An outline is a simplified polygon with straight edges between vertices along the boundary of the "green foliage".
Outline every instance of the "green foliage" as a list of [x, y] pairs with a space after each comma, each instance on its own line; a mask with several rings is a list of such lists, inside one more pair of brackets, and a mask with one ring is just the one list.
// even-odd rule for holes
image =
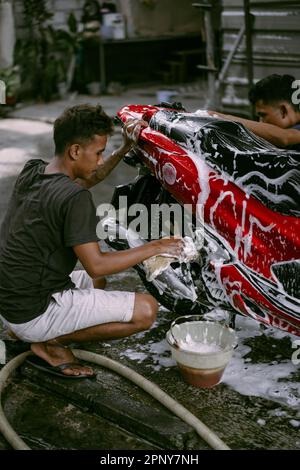
[[69, 16], [68, 20], [68, 24], [69, 30], [73, 35], [76, 35], [78, 31], [77, 26], [77, 22], [74, 14], [72, 12]]
[[24, 0], [24, 19], [28, 34], [26, 38], [19, 39], [16, 44], [15, 51], [15, 63], [19, 64], [21, 73], [21, 81], [24, 96], [29, 95], [37, 99], [48, 101], [56, 95], [58, 83], [66, 80], [69, 63], [79, 44], [80, 38], [77, 32], [77, 24], [75, 16], [71, 13], [68, 20], [69, 31], [53, 28], [49, 21], [54, 15], [47, 9], [45, 0]]
[[1, 80], [5, 83], [6, 89], [6, 101], [9, 103], [11, 100], [14, 104], [15, 103], [19, 92], [20, 86], [20, 77], [19, 70], [18, 66], [11, 66], [13, 67], [8, 67], [0, 70], [0, 80]]
[[45, 0], [23, 0], [24, 12], [25, 25], [31, 29], [35, 27], [40, 27], [44, 25], [47, 21], [53, 17], [53, 13], [50, 12], [47, 8]]

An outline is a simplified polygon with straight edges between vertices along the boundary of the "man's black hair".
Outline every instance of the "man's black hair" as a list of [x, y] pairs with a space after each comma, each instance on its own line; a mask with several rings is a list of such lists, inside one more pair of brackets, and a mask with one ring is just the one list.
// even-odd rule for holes
[[54, 131], [55, 155], [63, 155], [67, 145], [78, 143], [84, 145], [91, 141], [95, 135], [110, 135], [113, 131], [113, 120], [105, 113], [100, 105], [94, 106], [85, 104], [81, 105], [77, 105], [66, 109], [54, 122]]
[[255, 105], [260, 99], [266, 104], [275, 104], [281, 101], [286, 101], [292, 105], [295, 110], [299, 111], [299, 107], [292, 102], [292, 95], [296, 89], [292, 89], [292, 85], [295, 80], [294, 76], [288, 75], [282, 75], [274, 74], [264, 78], [256, 83], [249, 91], [249, 101]]

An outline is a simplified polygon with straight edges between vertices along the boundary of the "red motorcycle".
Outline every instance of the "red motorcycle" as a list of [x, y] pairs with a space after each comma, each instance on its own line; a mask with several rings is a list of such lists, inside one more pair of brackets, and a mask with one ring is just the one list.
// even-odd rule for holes
[[[126, 195], [129, 203], [142, 203], [149, 208], [155, 203], [191, 205], [195, 223], [199, 204], [203, 207], [204, 229], [204, 243], [199, 260], [185, 265], [172, 265], [152, 282], [147, 281], [143, 265], [135, 266], [147, 288], [162, 304], [178, 313], [202, 313], [212, 306], [222, 306], [251, 317], [266, 325], [270, 325], [300, 336], [300, 158], [300, 153], [279, 149], [248, 131], [241, 124], [212, 117], [204, 112], [188, 113], [178, 104], [163, 103], [157, 106], [131, 105], [121, 108], [117, 115], [123, 123], [129, 118], [139, 118], [148, 122], [149, 126], [141, 132], [137, 147], [124, 159], [128, 163], [142, 168], [142, 175], [131, 184], [116, 188], [112, 203], [118, 209], [120, 195]], [[116, 249], [122, 249], [132, 245], [127, 237], [127, 243], [117, 238], [108, 242]]]

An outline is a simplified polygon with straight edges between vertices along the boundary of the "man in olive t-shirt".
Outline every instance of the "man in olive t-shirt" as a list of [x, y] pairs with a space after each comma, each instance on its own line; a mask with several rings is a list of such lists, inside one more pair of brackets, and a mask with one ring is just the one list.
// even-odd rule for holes
[[[31, 343], [31, 350], [35, 355], [31, 361], [38, 367], [45, 368], [56, 374], [75, 377], [93, 376], [93, 370], [77, 362], [71, 350], [66, 345], [71, 342], [96, 341], [127, 336], [150, 327], [155, 319], [157, 311], [157, 302], [151, 295], [124, 291], [105, 291], [105, 276], [122, 271], [139, 263], [152, 256], [164, 253], [179, 257], [183, 247], [182, 239], [165, 239], [152, 241], [143, 246], [119, 252], [101, 253], [96, 232], [97, 219], [94, 205], [88, 189], [105, 178], [129, 150], [141, 131], [148, 124], [143, 121], [131, 120], [123, 128], [123, 145], [104, 161], [102, 155], [105, 149], [108, 137], [112, 132], [112, 121], [99, 106], [80, 105], [68, 109], [54, 122], [55, 155], [49, 164], [39, 159], [28, 161], [17, 180], [0, 233], [0, 315], [3, 322], [18, 338]], [[78, 258], [86, 271], [73, 272]]]

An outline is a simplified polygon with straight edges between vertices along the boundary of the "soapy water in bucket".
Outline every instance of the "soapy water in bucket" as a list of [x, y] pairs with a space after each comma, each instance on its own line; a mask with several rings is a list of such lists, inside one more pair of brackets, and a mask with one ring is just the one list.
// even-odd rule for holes
[[214, 342], [211, 343], [194, 341], [189, 333], [187, 335], [185, 340], [180, 340], [178, 344], [180, 348], [187, 351], [196, 352], [201, 354], [212, 353], [220, 352], [223, 350], [222, 349], [218, 343]]
[[194, 386], [209, 388], [218, 384], [229, 361], [236, 343], [236, 336], [234, 330], [221, 323], [199, 320], [200, 316], [191, 315], [184, 317], [180, 317], [173, 322], [170, 329], [167, 334], [167, 340], [171, 348], [172, 356], [175, 360], [182, 375], [185, 381]]

